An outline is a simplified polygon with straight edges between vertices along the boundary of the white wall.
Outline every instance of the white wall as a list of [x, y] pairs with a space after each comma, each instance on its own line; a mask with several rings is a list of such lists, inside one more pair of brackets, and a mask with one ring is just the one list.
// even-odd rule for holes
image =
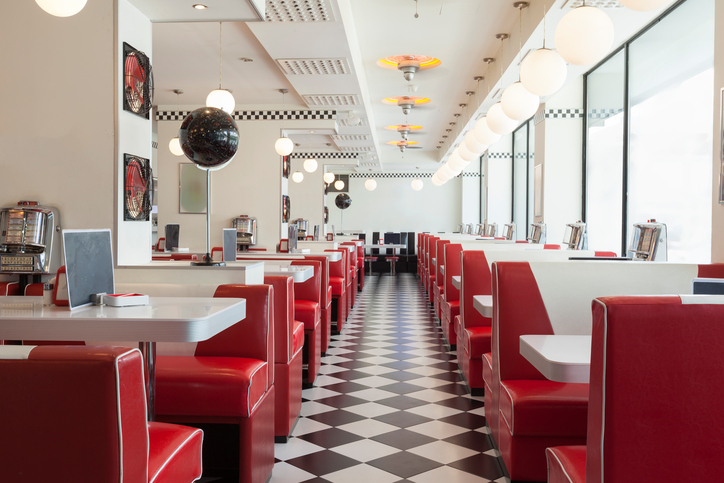
[[[151, 230], [152, 226], [150, 216], [148, 221], [124, 221], [124, 154], [126, 153], [142, 157], [150, 161], [152, 157], [152, 121], [123, 110], [123, 94], [117, 96], [117, 114], [118, 118], [116, 138], [117, 148], [117, 197], [119, 201], [116, 208], [117, 260], [118, 265], [145, 263], [151, 260], [150, 246], [152, 242]], [[116, 49], [118, 58], [117, 85], [120, 86], [119, 92], [123, 92], [124, 79], [123, 64], [123, 43], [126, 42], [136, 49], [145, 53], [153, 63], [152, 50], [152, 23], [138, 10], [126, 0], [118, 0], [118, 36]]]
[[343, 212], [343, 226], [341, 211], [333, 204], [337, 193], [330, 193], [327, 197], [329, 212], [329, 226], [334, 224], [336, 232], [343, 228], [365, 230], [370, 240], [372, 231], [385, 232], [423, 232], [454, 231], [461, 218], [461, 177], [456, 177], [438, 188], [431, 183], [430, 177], [420, 177], [424, 184], [422, 191], [416, 191], [411, 188], [412, 177], [375, 177], [377, 188], [373, 191], [367, 191], [364, 186], [367, 177], [350, 177], [349, 195], [352, 200], [351, 206]]
[[114, 115], [115, 97], [114, 2], [89, 2], [80, 14], [67, 18], [59, 18], [47, 14], [32, 1], [14, 2], [0, 16], [0, 36], [3, 46], [0, 50], [0, 64], [4, 66], [0, 82], [0, 103], [3, 107], [0, 119], [0, 206], [14, 205], [20, 200], [38, 200], [41, 204], [58, 207], [63, 228], [112, 228], [115, 214], [115, 180]]
[[724, 5], [718, 0], [715, 4], [715, 22], [714, 71], [714, 96], [713, 149], [712, 178], [713, 182], [712, 191], [712, 239], [711, 262], [724, 262], [724, 205], [719, 203], [719, 193], [722, 168], [722, 132], [721, 119], [722, 115], [721, 96], [721, 90], [724, 86]]
[[464, 171], [465, 176], [461, 176], [461, 223], [480, 223], [482, 219], [480, 211], [481, 182], [480, 175], [480, 160], [476, 158]]
[[309, 221], [309, 235], [313, 234], [314, 225], [320, 225], [320, 229], [323, 229], [324, 191], [324, 186], [323, 175], [325, 171], [324, 166], [325, 159], [317, 159], [318, 166], [315, 172], [309, 173], [304, 170], [303, 165], [305, 158], [292, 158], [291, 172], [299, 171], [303, 173], [305, 179], [300, 183], [296, 183], [291, 180], [291, 174], [288, 185], [288, 191], [291, 201], [291, 216], [290, 220], [301, 218]]

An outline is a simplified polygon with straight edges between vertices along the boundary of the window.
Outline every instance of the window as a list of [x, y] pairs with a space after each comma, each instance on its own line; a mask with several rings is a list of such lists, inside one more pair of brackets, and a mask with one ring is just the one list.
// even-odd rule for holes
[[616, 245], [624, 256], [634, 223], [655, 219], [668, 227], [668, 260], [678, 262], [709, 262], [711, 257], [711, 197], [713, 100], [714, 0], [688, 0], [654, 24], [586, 76], [587, 101], [586, 176], [586, 216], [590, 249], [611, 249]]
[[534, 123], [531, 119], [516, 130], [513, 134], [513, 203], [512, 207], [513, 221], [516, 225], [516, 232], [515, 236], [517, 240], [526, 240], [528, 225], [533, 221], [533, 197], [534, 183], [533, 179], [534, 171]]

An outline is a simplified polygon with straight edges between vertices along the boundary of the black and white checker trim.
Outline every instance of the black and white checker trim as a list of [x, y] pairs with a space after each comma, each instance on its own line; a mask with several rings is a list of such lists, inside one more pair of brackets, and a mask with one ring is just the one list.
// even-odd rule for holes
[[[262, 120], [266, 121], [287, 120], [335, 120], [337, 115], [337, 110], [287, 110], [283, 111], [267, 110], [250, 110], [248, 111], [235, 111], [233, 117], [237, 121], [247, 121]], [[181, 121], [192, 111], [166, 111], [157, 111], [156, 116], [156, 121]]]
[[310, 158], [319, 159], [355, 159], [360, 157], [364, 155], [364, 153], [353, 153], [331, 152], [320, 152], [316, 153], [310, 152], [292, 152], [291, 157], [293, 159], [306, 159]]

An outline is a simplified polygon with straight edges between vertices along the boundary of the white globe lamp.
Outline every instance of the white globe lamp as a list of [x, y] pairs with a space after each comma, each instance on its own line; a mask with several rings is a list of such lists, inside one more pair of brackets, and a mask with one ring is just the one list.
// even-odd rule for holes
[[304, 177], [303, 173], [300, 171], [295, 171], [292, 175], [292, 179], [295, 183], [299, 183], [303, 181]]
[[500, 135], [504, 135], [512, 132], [517, 127], [518, 123], [517, 121], [510, 118], [505, 114], [499, 101], [489, 109], [487, 115], [487, 124], [491, 131]]
[[293, 151], [294, 145], [290, 138], [284, 137], [280, 137], [275, 143], [275, 149], [277, 153], [281, 156], [288, 156]]
[[555, 32], [555, 44], [558, 52], [564, 60], [572, 64], [582, 66], [594, 64], [605, 56], [611, 48], [614, 40], [614, 26], [608, 15], [599, 8], [588, 6], [583, 6], [575, 9], [566, 14], [560, 21]]
[[418, 179], [414, 179], [411, 183], [411, 187], [416, 191], [420, 191], [423, 187], [424, 185], [422, 180]]
[[316, 159], [310, 158], [309, 158], [304, 161], [303, 166], [304, 170], [310, 173], [315, 172], [318, 166]]
[[490, 129], [488, 125], [487, 117], [484, 117], [477, 121], [474, 128], [474, 132], [477, 140], [483, 144], [490, 146], [496, 143], [500, 140], [501, 136]]
[[437, 186], [441, 186], [443, 183], [437, 176], [436, 174], [432, 176], [431, 181], [433, 185]]
[[345, 186], [345, 184], [343, 180], [337, 180], [336, 182], [335, 180], [334, 187], [338, 190], [342, 190]]
[[619, 0], [620, 4], [629, 9], [639, 11], [649, 11], [658, 9], [664, 6], [668, 3], [668, 0]]
[[551, 95], [559, 90], [565, 82], [567, 74], [567, 67], [565, 62], [561, 56], [553, 50], [543, 48], [530, 53], [525, 59], [521, 65], [520, 72], [520, 80], [524, 87], [531, 93], [538, 96], [543, 97]]
[[172, 154], [176, 156], [180, 156], [184, 155], [184, 153], [181, 147], [179, 137], [175, 137], [170, 140], [169, 145], [169, 149]]
[[439, 180], [443, 183], [447, 182], [447, 181], [453, 177], [453, 173], [450, 169], [450, 168], [443, 164], [438, 170], [436, 174]]
[[335, 177], [334, 173], [328, 172], [327, 172], [323, 175], [323, 179], [325, 183], [329, 184], [335, 181]]
[[454, 150], [448, 159], [447, 163], [451, 168], [456, 169], [463, 169], [470, 163], [460, 157], [459, 152], [459, 148]]
[[210, 92], [206, 100], [206, 106], [218, 108], [231, 115], [233, 115], [235, 104], [235, 100], [232, 94], [228, 90], [222, 89], [217, 89]]
[[501, 102], [501, 106], [505, 115], [511, 119], [518, 121], [523, 121], [533, 116], [536, 112], [540, 104], [540, 97], [529, 92], [520, 81], [512, 84], [506, 88], [502, 95]]
[[467, 163], [469, 163], [479, 157], [479, 154], [474, 153], [466, 147], [465, 143], [461, 143], [457, 149], [459, 157]]
[[36, 0], [36, 3], [46, 12], [54, 16], [61, 17], [67, 17], [72, 16], [78, 13], [83, 9], [87, 2], [87, 0]]
[[483, 153], [488, 147], [486, 144], [482, 143], [477, 139], [475, 135], [474, 130], [469, 130], [466, 134], [464, 138], [464, 142], [460, 145], [464, 145], [468, 150], [476, 155], [476, 157]]
[[375, 190], [377, 186], [377, 181], [371, 178], [365, 181], [365, 188], [369, 191], [373, 191]]

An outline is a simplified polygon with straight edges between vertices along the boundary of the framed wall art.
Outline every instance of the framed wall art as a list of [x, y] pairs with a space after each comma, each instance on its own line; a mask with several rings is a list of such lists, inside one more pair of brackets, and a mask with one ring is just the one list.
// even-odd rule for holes
[[288, 223], [290, 219], [290, 214], [291, 208], [290, 199], [288, 195], [283, 195], [282, 198], [282, 223]]
[[291, 160], [289, 155], [282, 157], [282, 174], [283, 178], [289, 178], [291, 167]]
[[153, 96], [153, 77], [151, 63], [147, 55], [124, 42], [123, 47], [124, 62], [123, 71], [124, 80], [123, 103], [123, 109], [146, 119], [149, 119], [149, 114], [152, 108]]
[[141, 157], [128, 154], [124, 154], [124, 221], [149, 221], [151, 209], [152, 185], [152, 175], [149, 160]]

